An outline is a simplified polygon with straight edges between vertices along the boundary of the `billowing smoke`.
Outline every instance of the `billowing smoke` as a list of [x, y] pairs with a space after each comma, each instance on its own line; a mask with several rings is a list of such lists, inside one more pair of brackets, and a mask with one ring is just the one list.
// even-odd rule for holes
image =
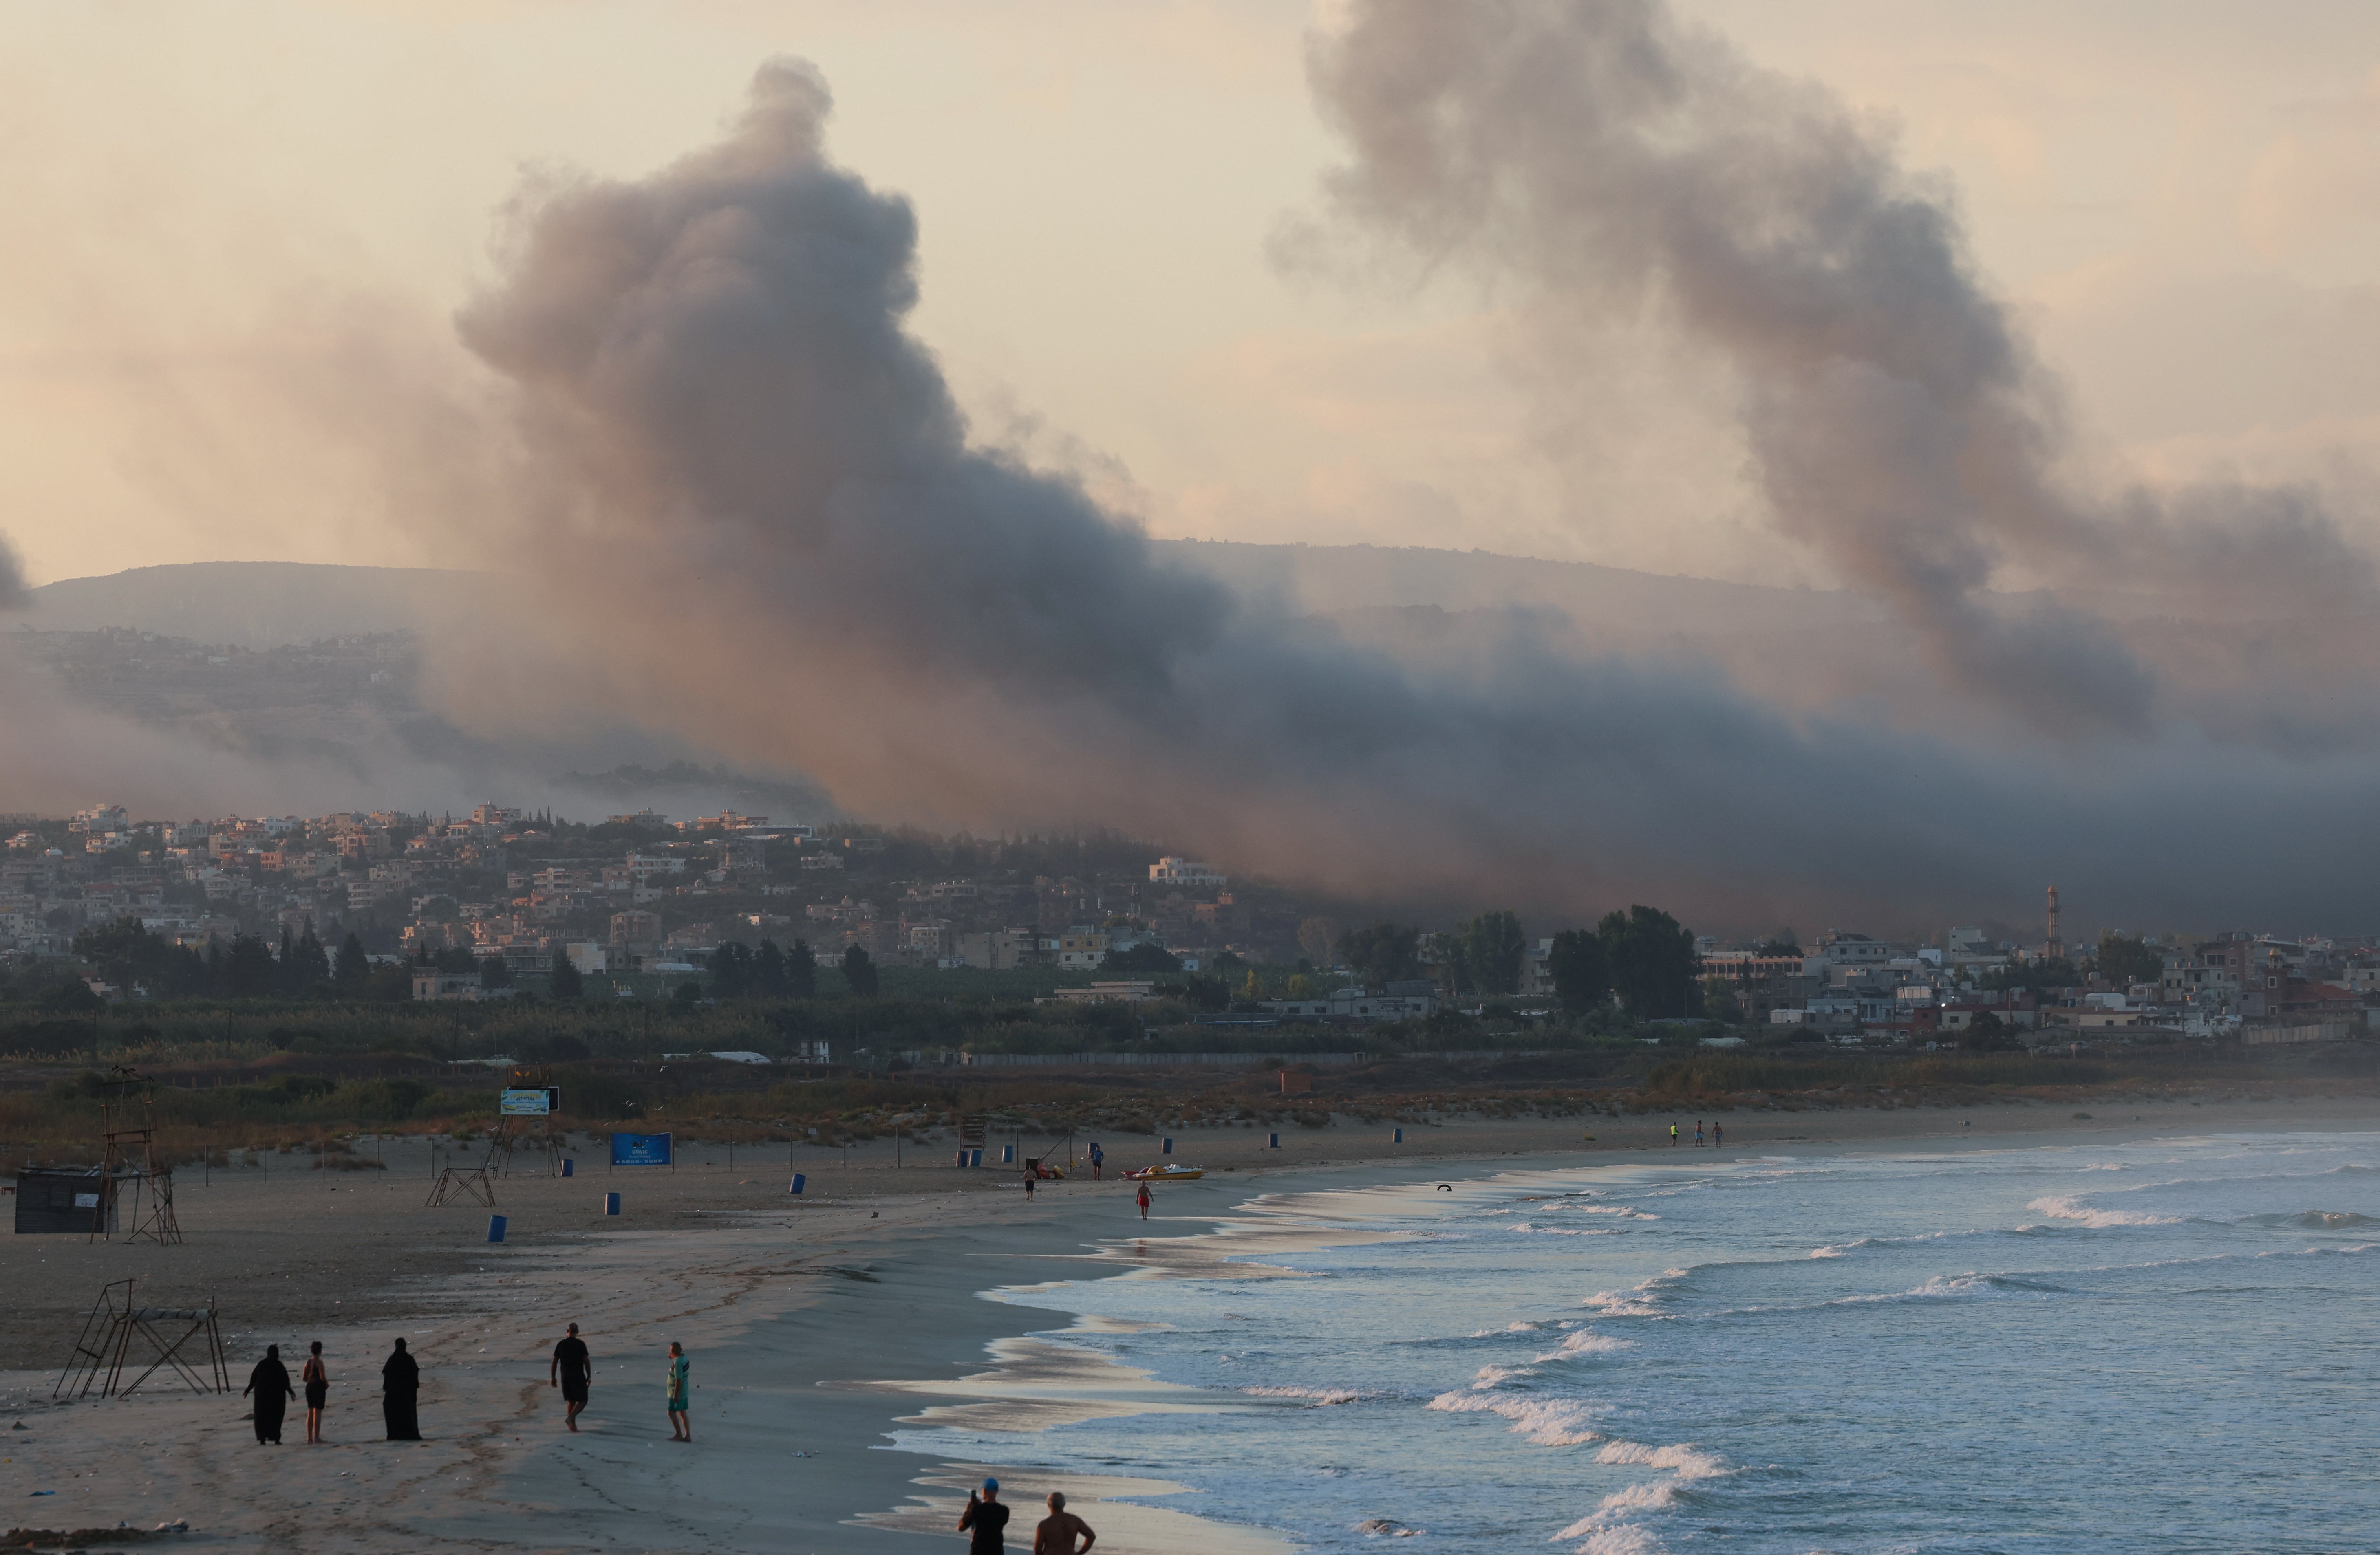
[[20, 609], [29, 602], [30, 591], [24, 580], [21, 566], [5, 534], [0, 534], [0, 610]]
[[[2095, 497], [2066, 471], [2067, 438], [2058, 401], [2005, 306], [1977, 278], [1948, 194], [1901, 169], [1888, 137], [1820, 87], [1755, 68], [1721, 40], [1681, 23], [1659, 0], [1364, 0], [1345, 30], [1316, 40], [1308, 66], [1318, 99], [1354, 151], [1329, 187], [1336, 214], [1437, 264], [1470, 268], [1548, 316], [1655, 317], [1731, 365], [1740, 386], [1742, 428], [1758, 487], [1784, 533], [1814, 548], [1846, 583], [1890, 600], [1948, 685], [2008, 705], [2038, 728], [2060, 733], [2144, 732], [2161, 711], [2156, 676], [2108, 620], [2054, 601], [2017, 606], [1991, 588], [2009, 580], [2149, 594], [2165, 611], [2291, 619], [2311, 611], [2352, 609], [2360, 659], [2372, 664], [2373, 573], [2304, 491], [2220, 488]], [[2184, 687], [2169, 689], [2162, 711], [2235, 724]], [[2355, 693], [2358, 741], [2371, 741], [2371, 698]]]
[[[808, 66], [779, 62], [759, 72], [748, 108], [719, 143], [639, 181], [549, 184], [525, 201], [504, 278], [462, 317], [464, 341], [513, 386], [526, 484], [516, 561], [546, 587], [552, 669], [449, 674], [492, 720], [589, 700], [735, 758], [812, 773], [856, 814], [980, 826], [1103, 824], [1194, 842], [1237, 868], [1352, 890], [1586, 912], [1643, 897], [1721, 922], [2030, 901], [2052, 859], [2064, 884], [2202, 912], [2311, 884], [2336, 901], [2361, 888], [2361, 866], [2286, 882], [2271, 865], [2277, 832], [2252, 815], [2186, 854], [2139, 846], [2236, 795], [2291, 793], [2291, 823], [2368, 830], [2348, 805], [2362, 775], [2171, 745], [2091, 768], [2023, 752], [1980, 755], [1844, 719], [1796, 725], [1748, 703], [1713, 675], [1585, 657], [1547, 621], [1515, 615], [1416, 655], [1356, 645], [1326, 625], [1269, 615], [1155, 559], [1138, 531], [1101, 512], [1075, 484], [973, 444], [938, 368], [904, 323], [915, 298], [913, 213], [824, 156], [825, 86]], [[1927, 577], [2018, 671], [2038, 650], [1972, 601], [1998, 532], [1978, 518], [1902, 546], [1881, 500], [1868, 516], [1901, 573]], [[2137, 713], [2136, 671], [2095, 642], [2114, 669], [2075, 702], [2093, 716]], [[2019, 436], [2013, 368], [1991, 368], [1965, 398], [2010, 400], [1990, 424]], [[1947, 386], [2001, 342], [1941, 343], [1933, 373]], [[2075, 522], [2039, 495], [2024, 499], [2043, 525]], [[1926, 409], [1935, 429], [1961, 426], [1952, 409]], [[1779, 429], [1780, 450], [1825, 428]]]

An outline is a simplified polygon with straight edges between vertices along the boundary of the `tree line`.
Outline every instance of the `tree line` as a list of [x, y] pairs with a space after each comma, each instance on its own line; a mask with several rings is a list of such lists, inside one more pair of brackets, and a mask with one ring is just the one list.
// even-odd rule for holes
[[[1593, 929], [1566, 930], [1552, 936], [1548, 965], [1557, 997], [1567, 1013], [1584, 1015], [1617, 1005], [1633, 1019], [1695, 1017], [1701, 1014], [1700, 962], [1692, 933], [1665, 911], [1640, 904], [1607, 914]], [[1449, 933], [1427, 934], [1415, 926], [1385, 922], [1348, 933], [1332, 946], [1341, 962], [1370, 987], [1382, 988], [1400, 981], [1432, 981], [1452, 995], [1510, 996], [1518, 993], [1530, 943], [1516, 914], [1506, 910], [1480, 914]]]

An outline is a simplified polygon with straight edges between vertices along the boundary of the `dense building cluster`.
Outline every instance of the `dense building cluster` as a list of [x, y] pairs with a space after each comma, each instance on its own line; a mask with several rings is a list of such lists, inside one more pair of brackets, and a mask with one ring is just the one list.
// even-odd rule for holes
[[1981, 1045], [1985, 1039], [2029, 1045], [2108, 1036], [2236, 1037], [2252, 1043], [2329, 1040], [2365, 1030], [2367, 1007], [2380, 1000], [2380, 946], [2321, 937], [2288, 940], [2237, 931], [2157, 940], [2107, 934], [2078, 962], [2054, 937], [2036, 948], [1988, 940], [1979, 928], [1958, 925], [1931, 945], [1880, 940], [1857, 932], [1831, 931], [1810, 946], [1722, 947], [1713, 941], [1700, 944], [1707, 1002], [1758, 1027], [1807, 1029], [1840, 1040]]
[[733, 811], [678, 822], [648, 809], [577, 826], [491, 802], [461, 816], [381, 812], [179, 822], [138, 821], [119, 806], [97, 805], [64, 821], [10, 816], [0, 862], [0, 953], [21, 958], [66, 958], [87, 931], [133, 919], [170, 945], [195, 949], [285, 935], [337, 946], [352, 934], [372, 959], [421, 966], [416, 997], [477, 997], [552, 975], [561, 961], [578, 976], [632, 980], [710, 972], [722, 946], [806, 948], [818, 960], [837, 960], [856, 948], [874, 966], [1000, 970], [1038, 966], [1087, 973], [1116, 962], [1194, 973], [1220, 960], [1262, 961], [1297, 953], [1301, 911], [1281, 890], [1233, 891], [1228, 877], [1198, 862], [1111, 838], [977, 842], [859, 828], [783, 824]]
[[819, 966], [840, 968], [849, 992], [873, 993], [878, 968], [1050, 972], [1048, 1000], [1125, 1004], [1185, 994], [1212, 1012], [1269, 1023], [1376, 1024], [1425, 1020], [1452, 1005], [1630, 1026], [1726, 1026], [1708, 1042], [1812, 1041], [1982, 1047], [2135, 1037], [2316, 1041], [2362, 1031], [2380, 990], [2380, 948], [2364, 942], [2263, 937], [2242, 932], [2150, 940], [2109, 934], [2076, 956], [2059, 939], [2053, 892], [2046, 940], [2026, 946], [1961, 925], [1922, 944], [1832, 930], [1805, 948], [1789, 934], [1750, 946], [1697, 937], [1666, 913], [1638, 905], [1587, 928], [1531, 939], [1512, 912], [1489, 912], [1449, 928], [1342, 923], [1328, 905], [1125, 838], [953, 838], [842, 825], [789, 824], [732, 811], [679, 821], [647, 808], [577, 824], [489, 802], [462, 816], [383, 812], [157, 823], [101, 804], [65, 819], [0, 817], [0, 954], [21, 966], [70, 958], [99, 998], [299, 993], [323, 982], [361, 996], [468, 1000], [541, 992], [648, 996], [698, 987], [704, 997], [811, 995]]

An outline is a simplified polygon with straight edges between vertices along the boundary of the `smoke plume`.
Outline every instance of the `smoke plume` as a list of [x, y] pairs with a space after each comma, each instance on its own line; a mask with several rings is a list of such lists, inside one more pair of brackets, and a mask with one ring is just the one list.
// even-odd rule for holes
[[[1419, 655], [1355, 643], [1328, 624], [1274, 615], [1155, 559], [1139, 531], [1100, 511], [1076, 484], [974, 443], [935, 363], [905, 325], [916, 295], [914, 214], [825, 156], [826, 87], [808, 66], [776, 62], [759, 72], [747, 108], [718, 143], [640, 180], [548, 183], [523, 199], [504, 274], [459, 320], [464, 342], [511, 385], [525, 485], [516, 560], [545, 588], [551, 668], [453, 675], [457, 689], [500, 687], [483, 718], [578, 698], [697, 741], [730, 758], [812, 773], [853, 813], [980, 826], [1095, 824], [1194, 840], [1234, 867], [1352, 891], [1586, 913], [1638, 896], [1725, 922], [2030, 899], [2051, 856], [2071, 889], [2122, 886], [2128, 901], [2209, 903], [2284, 884], [2252, 873], [2271, 828], [2251, 819], [2191, 858], [2140, 856], [2138, 842], [2225, 795], [2289, 791], [2308, 815], [2370, 829], [2339, 807], [2357, 786], [2336, 769], [2297, 774], [2260, 756], [2171, 746], [2090, 767], [2027, 753], [1979, 754], [1843, 718], [1789, 723], [1705, 672], [1583, 656], [1555, 622], [1516, 612]], [[2040, 646], [1973, 601], [1998, 532], [1980, 518], [1904, 543], [1881, 497], [1866, 516], [1896, 574], [1923, 582], [2018, 670]], [[2004, 333], [1888, 356], [1960, 404], [1925, 406], [1914, 435], [2025, 437]], [[2065, 629], [2115, 668], [2074, 699], [2091, 716], [2136, 716], [2136, 671], [2076, 622]], [[1779, 449], [1824, 440], [1779, 396]], [[2075, 523], [2038, 494], [2026, 509], [2046, 525]], [[1814, 469], [1834, 472], [1841, 456], [1806, 446]], [[1836, 330], [1889, 335], [1846, 311]], [[1882, 368], [1845, 368], [1874, 394]], [[1942, 481], [1909, 454], [1919, 491]], [[1981, 431], [1960, 418], [1998, 397]]]
[[1783, 533], [1812, 548], [1850, 585], [1890, 601], [1949, 686], [2010, 705], [2043, 730], [2145, 732], [2160, 711], [2156, 676], [2108, 620], [2051, 600], [2019, 606], [1992, 589], [2012, 577], [2059, 586], [2144, 590], [2173, 611], [2288, 619], [2313, 609], [2359, 612], [2358, 645], [2370, 664], [2373, 572], [2305, 491], [2221, 488], [2101, 496], [2077, 488], [2059, 402], [2006, 307], [1978, 278], [1948, 193], [1901, 168], [1888, 136], [1820, 87], [1753, 67], [1721, 40], [1680, 22], [1659, 0], [1365, 0], [1345, 30], [1313, 42], [1308, 69], [1318, 99], [1354, 152], [1328, 187], [1337, 215], [1438, 265], [1462, 266], [1520, 293], [1546, 319], [1653, 315], [1732, 366], [1740, 385], [1742, 430], [1759, 488]]
[[30, 590], [25, 583], [20, 564], [5, 533], [0, 533], [0, 610], [22, 609], [30, 603]]

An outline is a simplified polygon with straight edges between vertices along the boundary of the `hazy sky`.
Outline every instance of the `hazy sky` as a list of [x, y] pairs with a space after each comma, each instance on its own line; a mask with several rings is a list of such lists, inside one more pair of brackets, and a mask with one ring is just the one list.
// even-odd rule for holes
[[[346, 6], [16, 4], [0, 10], [0, 519], [35, 583], [152, 562], [236, 557], [469, 564], [423, 509], [442, 493], [391, 475], [356, 421], [409, 414], [389, 384], [441, 385], [474, 369], [453, 343], [453, 312], [491, 277], [523, 173], [640, 175], [715, 136], [763, 58], [787, 53], [816, 62], [833, 89], [836, 160], [915, 203], [923, 236], [919, 333], [937, 352], [980, 435], [1078, 468], [1158, 535], [1471, 547], [1744, 579], [1830, 582], [1820, 562], [1774, 538], [1745, 493], [1741, 454], [1705, 365], [1621, 331], [1580, 345], [1596, 358], [1552, 423], [1495, 300], [1451, 281], [1285, 273], [1268, 248], [1342, 153], [1316, 115], [1305, 74], [1305, 36], [1330, 11], [1301, 4], [410, 4]], [[2174, 0], [1975, 6], [1911, 0], [1691, 0], [1681, 6], [1767, 65], [1809, 75], [1900, 127], [1906, 160], [1954, 183], [1984, 271], [2022, 311], [2107, 464], [2169, 477], [2224, 471], [2325, 480], [2350, 532], [2370, 535], [2366, 483], [2380, 428], [2380, 7], [2355, 0], [2254, 6]]]

